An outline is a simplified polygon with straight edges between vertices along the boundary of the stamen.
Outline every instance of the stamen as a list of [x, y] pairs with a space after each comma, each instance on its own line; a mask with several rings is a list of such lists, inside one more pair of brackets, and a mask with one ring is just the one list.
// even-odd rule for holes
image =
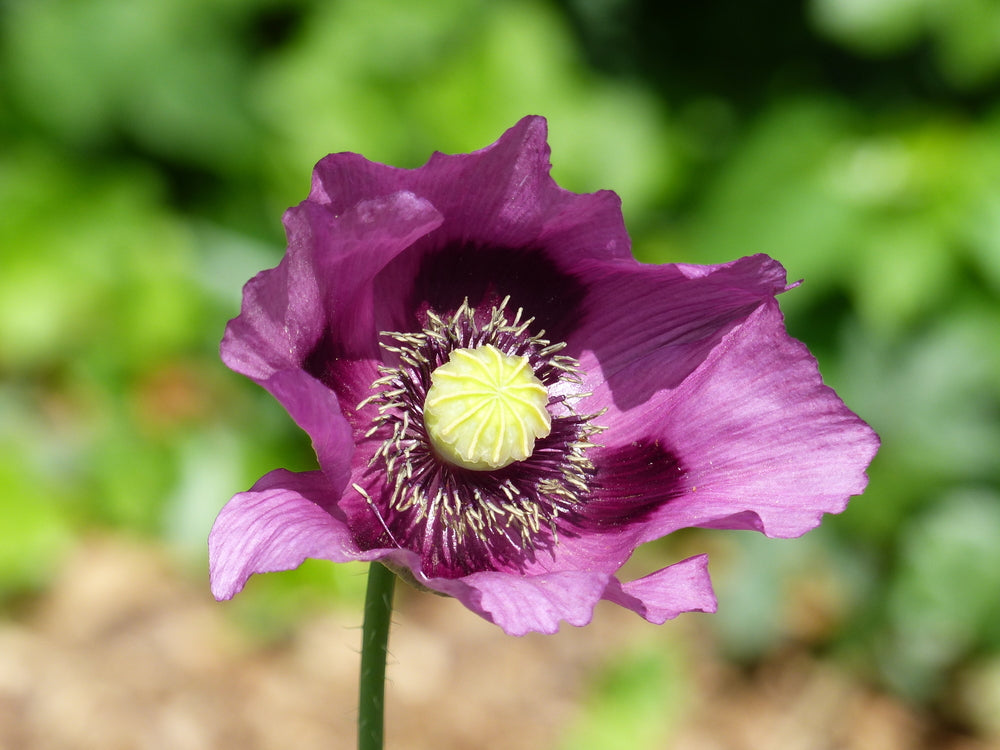
[[482, 317], [465, 302], [449, 315], [425, 311], [426, 328], [416, 333], [383, 333], [380, 344], [391, 365], [382, 366], [369, 396], [357, 408], [376, 407], [366, 437], [379, 441], [360, 483], [353, 485], [376, 514], [389, 542], [419, 552], [427, 575], [455, 575], [506, 564], [520, 565], [537, 549], [554, 543], [557, 532], [571, 530], [560, 519], [571, 519], [588, 497], [594, 466], [585, 456], [600, 428], [592, 423], [593, 415], [578, 415], [572, 406], [584, 395], [559, 387], [559, 394], [548, 395], [556, 383], [579, 384], [579, 366], [573, 358], [555, 354], [566, 346], [543, 339], [543, 332], [529, 334], [533, 320], [520, 308], [508, 314], [509, 296]]

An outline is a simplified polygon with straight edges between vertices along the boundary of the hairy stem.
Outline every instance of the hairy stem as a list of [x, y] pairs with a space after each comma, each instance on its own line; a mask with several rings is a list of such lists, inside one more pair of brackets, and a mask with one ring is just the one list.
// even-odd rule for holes
[[384, 713], [384, 692], [388, 637], [389, 633], [396, 575], [380, 563], [372, 562], [369, 568], [362, 639], [358, 733], [358, 750], [383, 750]]

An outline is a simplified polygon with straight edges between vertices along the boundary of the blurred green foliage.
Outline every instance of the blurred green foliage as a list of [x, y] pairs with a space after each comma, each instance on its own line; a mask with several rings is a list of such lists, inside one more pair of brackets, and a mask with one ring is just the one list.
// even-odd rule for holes
[[[969, 660], [995, 665], [1000, 649], [1000, 303], [1000, 108], [993, 100], [1000, 78], [1000, 6], [988, 0], [776, 0], [675, 5], [642, 0], [419, 0], [402, 5], [386, 0], [167, 0], [151, 5], [112, 0], [11, 0], [0, 7], [0, 506], [5, 532], [0, 554], [0, 599], [38, 591], [78, 536], [107, 529], [161, 537], [199, 563], [213, 515], [229, 496], [277, 465], [304, 470], [313, 464], [308, 442], [264, 393], [222, 368], [215, 351], [226, 320], [238, 311], [240, 284], [282, 255], [281, 211], [305, 197], [312, 165], [328, 151], [348, 150], [401, 166], [417, 166], [435, 149], [455, 152], [482, 147], [527, 112], [549, 116], [556, 179], [574, 191], [612, 188], [622, 196], [637, 255], [645, 261], [721, 262], [747, 253], [769, 252], [806, 283], [782, 298], [791, 330], [817, 352], [826, 379], [884, 437], [869, 492], [821, 530], [795, 542], [766, 542], [750, 535], [711, 534], [722, 609], [711, 621], [733, 654], [751, 660], [793, 637], [866, 666], [870, 676], [915, 699], [939, 700]], [[272, 629], [275, 615], [332, 594], [359, 598], [356, 569], [311, 566], [261, 585], [247, 608]], [[648, 683], [648, 660], [642, 653], [608, 676], [611, 695]]]
[[680, 644], [658, 638], [631, 645], [628, 650], [613, 661], [589, 689], [581, 715], [559, 746], [567, 749], [592, 750], [610, 750], [661, 747], [673, 726], [677, 725], [689, 703], [689, 695], [685, 693], [684, 658]]

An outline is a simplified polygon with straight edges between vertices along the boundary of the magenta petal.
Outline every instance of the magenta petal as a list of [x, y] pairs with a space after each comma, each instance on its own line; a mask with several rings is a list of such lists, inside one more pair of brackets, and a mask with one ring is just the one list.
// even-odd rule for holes
[[568, 342], [587, 369], [601, 376], [588, 382], [597, 400], [619, 412], [639, 407], [636, 412], [649, 413], [647, 402], [655, 392], [676, 387], [703, 361], [726, 333], [743, 321], [752, 312], [786, 288], [784, 267], [765, 255], [756, 255], [718, 266], [655, 266], [623, 262], [584, 265], [579, 277], [590, 283], [584, 317]]
[[309, 259], [300, 254], [288, 252], [276, 268], [263, 271], [244, 285], [241, 314], [228, 323], [220, 348], [221, 358], [229, 368], [259, 382], [279, 370], [297, 368], [322, 334], [324, 318], [318, 280], [312, 271]]
[[231, 368], [263, 384], [276, 370], [301, 369], [325, 333], [335, 332], [335, 343], [340, 351], [373, 357], [378, 355], [373, 308], [371, 279], [393, 258], [441, 223], [441, 216], [429, 203], [405, 191], [359, 202], [339, 215], [308, 201], [286, 212], [284, 220], [288, 237], [288, 251], [278, 267], [260, 273], [246, 285], [240, 316], [229, 322], [221, 347], [222, 360]]
[[328, 156], [316, 165], [309, 202], [326, 206], [337, 215], [355, 205], [359, 199], [377, 197], [405, 190], [425, 198], [449, 220], [448, 233], [454, 237], [475, 237], [481, 241], [496, 244], [523, 243], [538, 222], [537, 217], [555, 197], [563, 193], [549, 176], [549, 150], [546, 140], [546, 124], [544, 118], [528, 116], [522, 119], [491, 146], [469, 154], [451, 155], [436, 152], [423, 167], [415, 170], [401, 169], [370, 162], [355, 154], [341, 153]]
[[295, 421], [310, 437], [321, 468], [324, 472], [329, 491], [339, 493], [346, 485], [350, 476], [351, 459], [355, 446], [351, 428], [342, 413], [340, 404], [335, 394], [323, 384], [301, 370], [285, 370], [275, 374], [261, 384], [280, 402]]
[[474, 154], [458, 156], [434, 155], [418, 176], [419, 193], [429, 195], [433, 203], [451, 218], [449, 234], [456, 237], [476, 236], [483, 242], [504, 246], [516, 246], [531, 240], [537, 229], [539, 218], [562, 193], [550, 176], [549, 148], [546, 140], [547, 124], [541, 117], [525, 117], [504, 133], [496, 143]]
[[422, 581], [429, 587], [455, 597], [470, 609], [499, 626], [509, 635], [521, 636], [529, 632], [554, 633], [558, 631], [561, 619], [576, 627], [588, 624], [592, 618], [594, 607], [607, 586], [608, 574], [579, 570], [567, 570], [558, 572], [529, 576], [489, 571], [475, 573], [456, 580], [436, 578]]
[[817, 526], [823, 514], [843, 511], [850, 496], [862, 493], [868, 479], [865, 472], [880, 443], [877, 436], [822, 381], [816, 363], [804, 345], [788, 336], [776, 301], [769, 302], [732, 333], [712, 352], [711, 356], [674, 391], [654, 404], [660, 415], [655, 425], [634, 425], [624, 432], [639, 428], [666, 444], [677, 456], [684, 469], [683, 491], [656, 511], [643, 538], [649, 540], [685, 527], [756, 529], [774, 537], [796, 537]]
[[311, 255], [314, 275], [322, 280], [324, 311], [329, 328], [342, 355], [378, 357], [376, 339], [379, 329], [376, 323], [373, 280], [383, 268], [415, 242], [439, 226], [443, 219], [437, 209], [426, 200], [406, 190], [363, 200], [335, 216], [328, 209], [307, 201], [286, 213], [285, 222], [290, 248], [300, 248]]
[[626, 260], [632, 262], [630, 239], [625, 228], [620, 199], [614, 192], [606, 191], [579, 195], [562, 191], [565, 198], [551, 216], [547, 218], [537, 241], [564, 268], [571, 270], [584, 259], [603, 260]]
[[241, 590], [251, 574], [288, 570], [298, 567], [307, 558], [319, 558], [339, 562], [357, 560], [361, 555], [347, 526], [325, 509], [335, 507], [338, 493], [332, 493], [328, 480], [322, 472], [295, 473], [280, 469], [271, 472], [258, 481], [251, 490], [235, 495], [220, 512], [209, 536], [209, 559], [212, 594], [219, 600], [229, 599]]
[[717, 604], [707, 569], [708, 555], [697, 555], [631, 582], [621, 583], [615, 578], [610, 581], [604, 593], [603, 598], [634, 611], [651, 623], [660, 624], [685, 612], [698, 611], [711, 613], [716, 611]]

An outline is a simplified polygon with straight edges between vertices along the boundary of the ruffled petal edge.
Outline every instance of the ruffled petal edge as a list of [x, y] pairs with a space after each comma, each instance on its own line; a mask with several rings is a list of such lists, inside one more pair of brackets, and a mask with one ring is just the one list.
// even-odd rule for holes
[[395, 570], [407, 569], [417, 584], [457, 599], [466, 607], [515, 637], [532, 632], [557, 633], [562, 621], [578, 627], [590, 623], [597, 602], [603, 598], [636, 612], [649, 621], [659, 625], [685, 611], [715, 612], [716, 602], [708, 576], [706, 555], [695, 556], [640, 579], [622, 583], [605, 571], [567, 570], [525, 575], [493, 571], [478, 572], [458, 579], [430, 578], [420, 572], [418, 556], [406, 549], [359, 549], [346, 523], [337, 515], [337, 498], [323, 472], [294, 473], [280, 468], [264, 476], [248, 491], [236, 494], [221, 511], [209, 536], [209, 562], [212, 593], [219, 600], [230, 599], [243, 588], [252, 574], [292, 570], [311, 557], [336, 562], [362, 561], [383, 562]]
[[634, 611], [648, 621], [658, 625], [683, 613], [697, 611], [713, 614], [717, 609], [717, 602], [707, 569], [708, 555], [701, 554], [664, 568], [642, 578], [623, 583], [614, 577], [609, 581], [602, 598]]
[[797, 537], [817, 526], [825, 513], [842, 513], [851, 496], [861, 494], [867, 483], [866, 471], [879, 446], [879, 437], [822, 381], [816, 361], [803, 344], [787, 335], [777, 302], [772, 300], [754, 312], [744, 323], [731, 332], [703, 363], [680, 387], [655, 403], [663, 417], [645, 433], [673, 450], [685, 471], [672, 499], [651, 514], [640, 541], [649, 541], [686, 527], [753, 529], [772, 537]]
[[418, 578], [419, 582], [427, 587], [454, 597], [469, 609], [497, 625], [509, 635], [522, 636], [530, 632], [553, 634], [559, 630], [560, 622], [564, 620], [573, 626], [583, 626], [591, 621], [596, 604], [607, 587], [609, 574], [580, 570], [566, 570], [538, 575], [522, 575], [490, 571], [475, 573], [459, 579]]
[[252, 574], [295, 569], [308, 558], [319, 558], [339, 562], [358, 560], [367, 557], [357, 547], [346, 524], [330, 512], [340, 493], [334, 493], [326, 476], [320, 471], [300, 473], [279, 469], [266, 474], [248, 491], [237, 494], [224, 506], [216, 519], [208, 539], [210, 580], [213, 595], [219, 600], [230, 599], [242, 589]]

